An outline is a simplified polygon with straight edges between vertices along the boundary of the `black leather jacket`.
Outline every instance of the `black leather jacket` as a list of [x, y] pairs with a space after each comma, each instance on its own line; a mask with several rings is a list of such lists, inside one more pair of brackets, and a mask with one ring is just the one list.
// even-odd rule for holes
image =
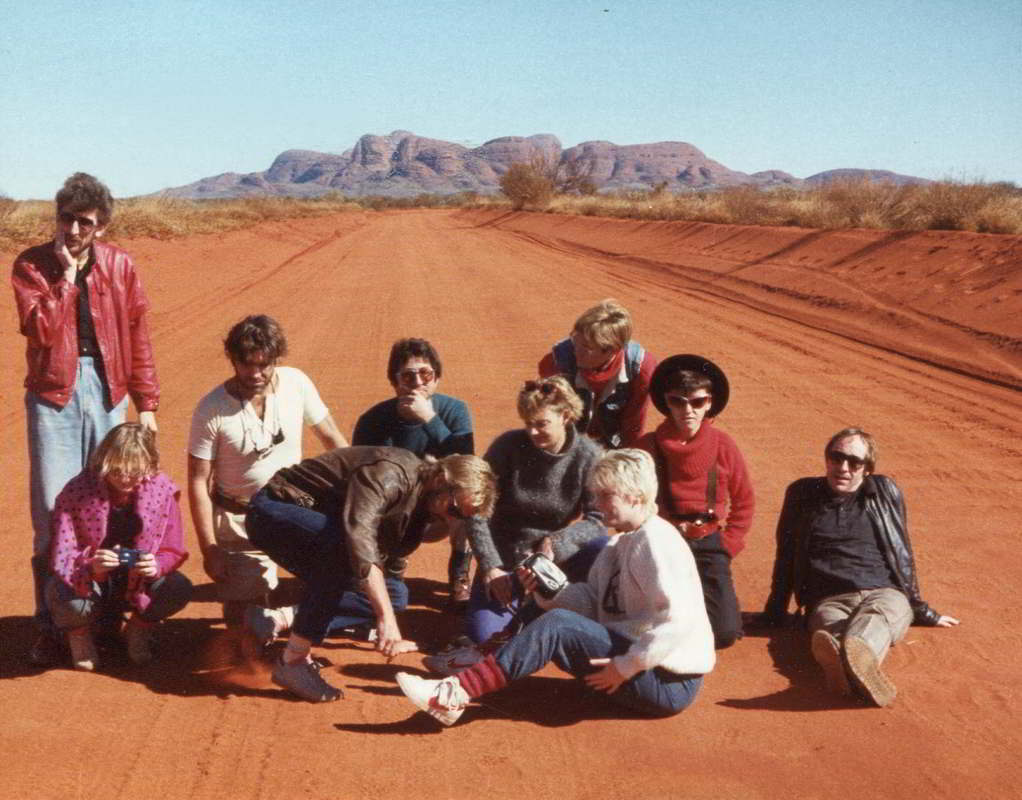
[[[785, 617], [790, 598], [793, 592], [800, 612], [806, 604], [805, 590], [808, 573], [809, 532], [821, 498], [827, 496], [826, 478], [802, 478], [788, 486], [776, 531], [777, 542], [771, 589], [764, 612], [765, 622], [780, 623]], [[920, 594], [911, 546], [907, 531], [905, 506], [901, 492], [893, 480], [883, 475], [866, 476], [861, 489], [865, 496], [866, 512], [876, 529], [883, 554], [897, 582], [897, 587], [907, 596], [914, 613], [914, 624], [935, 626], [941, 615], [923, 601]]]

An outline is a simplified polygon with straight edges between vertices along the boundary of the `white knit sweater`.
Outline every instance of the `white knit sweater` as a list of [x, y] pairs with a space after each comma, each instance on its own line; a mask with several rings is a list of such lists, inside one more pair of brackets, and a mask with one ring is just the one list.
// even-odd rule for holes
[[690, 548], [686, 546], [676, 528], [657, 516], [652, 516], [635, 531], [613, 536], [594, 563], [586, 582], [570, 584], [548, 602], [536, 597], [544, 607], [568, 609], [590, 618], [632, 641], [629, 650], [613, 659], [618, 671], [627, 679], [641, 671], [659, 666], [678, 674], [704, 674], [711, 671], [715, 662], [714, 639], [705, 608], [700, 580]]

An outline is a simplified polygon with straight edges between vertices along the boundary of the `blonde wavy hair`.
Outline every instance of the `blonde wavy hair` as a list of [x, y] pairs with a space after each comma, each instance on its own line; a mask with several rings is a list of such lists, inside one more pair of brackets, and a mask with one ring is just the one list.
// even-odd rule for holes
[[625, 347], [632, 337], [633, 328], [629, 312], [613, 298], [608, 298], [586, 311], [575, 322], [573, 332], [582, 337], [585, 341], [602, 349], [620, 349]]
[[517, 411], [523, 421], [527, 421], [543, 409], [550, 408], [557, 412], [567, 413], [570, 422], [574, 423], [581, 418], [584, 407], [580, 398], [565, 378], [560, 375], [548, 378], [526, 381], [517, 398]]
[[156, 436], [151, 430], [136, 422], [127, 422], [114, 427], [105, 437], [90, 457], [89, 468], [98, 479], [102, 480], [115, 471], [123, 475], [150, 477], [159, 470], [159, 455], [156, 445]]
[[465, 494], [478, 515], [485, 518], [492, 517], [498, 495], [496, 476], [489, 464], [483, 458], [473, 455], [455, 454], [436, 460], [429, 459], [423, 467], [423, 475], [427, 490], [439, 488], [437, 484], [442, 484], [455, 493], [461, 492]]

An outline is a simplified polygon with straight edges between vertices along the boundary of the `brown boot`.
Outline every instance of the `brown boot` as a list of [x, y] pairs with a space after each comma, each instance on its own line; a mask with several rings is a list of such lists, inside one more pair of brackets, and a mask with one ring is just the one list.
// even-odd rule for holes
[[824, 672], [825, 682], [828, 690], [846, 696], [852, 693], [842, 656], [840, 644], [836, 638], [828, 632], [823, 630], [816, 630], [811, 637], [811, 653]]

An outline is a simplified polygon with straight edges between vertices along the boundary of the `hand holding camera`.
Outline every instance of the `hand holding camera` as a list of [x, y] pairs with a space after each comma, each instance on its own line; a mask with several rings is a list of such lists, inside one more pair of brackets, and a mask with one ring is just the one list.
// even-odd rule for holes
[[534, 591], [545, 599], [551, 599], [568, 583], [567, 578], [563, 572], [552, 560], [542, 553], [534, 553], [523, 561], [520, 569], [526, 572], [520, 579], [527, 591]]

